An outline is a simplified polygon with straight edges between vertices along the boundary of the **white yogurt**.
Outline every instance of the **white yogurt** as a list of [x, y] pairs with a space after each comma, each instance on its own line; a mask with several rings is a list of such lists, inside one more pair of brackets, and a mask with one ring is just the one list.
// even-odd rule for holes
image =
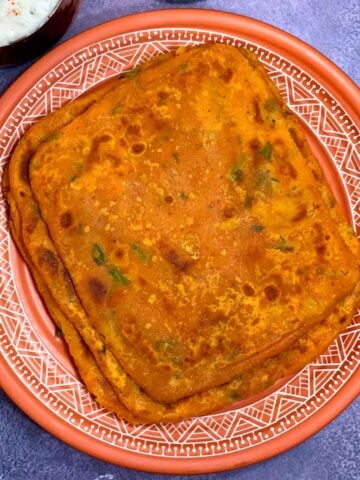
[[60, 0], [0, 0], [0, 46], [4, 46], [12, 43], [31, 34], [40, 28], [44, 24], [54, 11]]

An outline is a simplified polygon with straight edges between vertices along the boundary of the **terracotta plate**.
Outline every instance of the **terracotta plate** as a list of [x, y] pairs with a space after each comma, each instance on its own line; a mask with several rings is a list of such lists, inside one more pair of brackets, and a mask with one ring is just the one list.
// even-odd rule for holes
[[[64, 346], [55, 335], [55, 329], [38, 296], [28, 273], [9, 237], [4, 201], [1, 197], [0, 260], [1, 264], [0, 313], [1, 382], [4, 389], [17, 404], [39, 424], [67, 443], [99, 458], [128, 467], [165, 473], [199, 473], [229, 469], [260, 461], [292, 447], [320, 429], [344, 409], [359, 392], [360, 378], [360, 354], [358, 346], [360, 329], [360, 312], [347, 330], [336, 339], [327, 351], [295, 376], [280, 383], [267, 394], [222, 412], [173, 424], [133, 427], [98, 406], [78, 379]], [[41, 117], [58, 108], [100, 82], [161, 53], [180, 46], [213, 41], [245, 46], [258, 55], [292, 110], [301, 117], [308, 129], [308, 137], [334, 191], [355, 227], [360, 229], [360, 167], [356, 149], [359, 145], [359, 131], [357, 125], [358, 90], [351, 80], [327, 59], [309, 46], [280, 30], [252, 19], [225, 13], [202, 10], [167, 10], [140, 14], [115, 20], [85, 32], [58, 47], [41, 59], [17, 80], [0, 101], [0, 156], [1, 168], [8, 161], [15, 144], [27, 128]]]

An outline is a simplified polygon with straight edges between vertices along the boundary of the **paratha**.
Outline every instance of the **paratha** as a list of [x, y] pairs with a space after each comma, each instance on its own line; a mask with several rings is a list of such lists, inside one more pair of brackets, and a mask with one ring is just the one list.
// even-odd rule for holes
[[289, 129], [287, 120], [277, 109], [275, 96], [239, 50], [223, 45], [210, 45], [188, 49], [124, 82], [61, 130], [56, 139], [41, 146], [31, 160], [30, 179], [33, 192], [54, 244], [71, 276], [75, 289], [93, 326], [127, 372], [154, 400], [169, 403], [226, 382], [249, 368], [287, 348], [312, 326], [329, 314], [336, 304], [354, 289], [358, 276], [358, 268], [335, 226]]
[[[272, 382], [276, 380], [280, 376], [277, 376], [277, 372], [281, 372], [281, 376], [292, 371], [292, 367], [296, 369], [303, 366], [302, 360], [306, 358], [306, 361], [310, 359], [320, 351], [330, 342], [335, 332], [336, 327], [338, 329], [343, 328], [346, 323], [351, 316], [356, 300], [356, 295], [350, 296], [345, 300], [343, 305], [341, 305], [341, 315], [336, 311], [338, 307], [335, 307], [335, 305], [340, 299], [345, 297], [347, 293], [350, 293], [352, 289], [355, 284], [355, 280], [353, 278], [353, 283], [351, 288], [351, 273], [355, 279], [357, 276], [357, 266], [355, 261], [352, 272], [350, 270], [347, 274], [340, 277], [340, 282], [345, 276], [345, 280], [341, 286], [344, 290], [341, 290], [340, 285], [336, 285], [334, 289], [337, 295], [327, 303], [329, 304], [323, 310], [321, 314], [309, 316], [309, 319], [306, 325], [303, 325], [296, 330], [296, 334], [287, 338], [288, 343], [284, 342], [280, 342], [275, 343], [275, 348], [273, 348], [274, 345], [272, 344], [266, 348], [265, 356], [258, 355], [257, 359], [253, 363], [253, 358], [247, 362], [242, 362], [246, 364], [239, 372], [243, 371], [247, 368], [251, 368], [252, 365], [257, 364], [264, 358], [269, 358], [278, 352], [284, 351], [283, 353], [278, 356], [276, 356], [271, 360], [266, 361], [260, 366], [256, 369], [251, 371], [251, 370], [240, 376], [236, 375], [234, 380], [228, 384], [217, 388], [210, 388], [210, 390], [206, 390], [213, 384], [209, 383], [204, 385], [197, 390], [193, 388], [185, 390], [187, 395], [190, 390], [191, 398], [187, 398], [176, 403], [172, 405], [160, 405], [157, 403], [152, 401], [151, 397], [156, 397], [157, 393], [154, 394], [148, 398], [146, 394], [142, 391], [141, 386], [147, 391], [141, 383], [137, 383], [137, 379], [131, 370], [127, 368], [128, 366], [124, 360], [119, 353], [119, 351], [115, 345], [115, 349], [109, 340], [104, 334], [104, 330], [98, 329], [96, 324], [94, 329], [92, 329], [93, 322], [94, 320], [90, 314], [91, 323], [86, 323], [86, 313], [80, 311], [80, 309], [76, 310], [76, 314], [74, 316], [74, 302], [75, 297], [82, 300], [81, 294], [78, 296], [78, 290], [76, 287], [76, 281], [74, 282], [76, 291], [76, 295], [73, 294], [75, 293], [72, 289], [72, 285], [70, 288], [71, 282], [66, 281], [67, 276], [62, 273], [64, 271], [60, 266], [63, 260], [66, 266], [67, 262], [66, 261], [66, 256], [61, 255], [61, 258], [57, 256], [59, 251], [61, 254], [61, 246], [57, 245], [57, 250], [53, 250], [52, 242], [50, 238], [45, 239], [45, 244], [44, 241], [47, 232], [45, 224], [41, 236], [36, 238], [35, 244], [33, 244], [32, 253], [38, 264], [37, 268], [39, 268], [45, 271], [45, 277], [47, 274], [47, 281], [50, 283], [54, 283], [54, 277], [59, 277], [55, 279], [55, 288], [53, 284], [53, 290], [55, 290], [55, 297], [58, 291], [57, 301], [64, 311], [64, 302], [67, 298], [70, 304], [66, 306], [65, 310], [72, 319], [72, 320], [79, 330], [83, 335], [86, 340], [92, 346], [90, 347], [95, 353], [95, 357], [97, 361], [113, 384], [118, 395], [118, 397], [122, 398], [126, 404], [132, 411], [136, 411], [136, 414], [141, 416], [145, 419], [157, 421], [167, 421], [174, 420], [186, 417], [191, 415], [204, 413], [213, 409], [221, 406], [229, 402], [229, 398], [233, 400], [237, 398], [241, 398], [250, 394], [254, 393], [260, 389], [264, 388], [264, 379], [268, 382]], [[325, 224], [329, 223], [331, 227], [330, 230], [338, 242], [331, 242], [332, 248], [339, 251], [343, 250], [347, 254], [349, 259], [348, 262], [351, 263], [350, 259], [354, 261], [349, 251], [345, 245], [342, 241], [335, 224], [331, 220], [330, 215], [324, 203], [325, 194], [320, 197], [320, 195], [314, 195], [314, 198], [322, 205], [317, 209], [321, 208], [321, 217], [325, 212], [325, 217], [326, 219]], [[178, 276], [189, 276], [188, 266], [183, 271], [183, 260], [177, 253], [175, 249], [174, 251], [177, 255], [177, 257], [171, 253], [169, 258], [169, 255], [164, 254], [164, 249], [161, 245], [156, 252], [159, 256], [164, 255], [166, 259], [171, 266], [171, 275]], [[66, 132], [66, 128], [59, 131], [55, 136], [51, 136], [50, 143], [48, 142], [35, 153], [34, 161], [38, 162], [41, 157], [42, 166], [46, 169], [53, 172], [49, 158], [44, 154], [43, 150], [47, 151], [50, 144], [56, 143], [63, 134], [67, 134]], [[293, 142], [293, 139], [296, 132], [297, 127], [293, 119], [290, 121], [288, 117], [290, 117], [287, 112], [282, 109], [281, 105], [277, 98], [277, 102], [275, 108], [274, 107], [275, 103], [271, 108], [273, 108], [272, 112], [277, 112], [272, 114], [273, 115], [284, 116], [286, 123], [287, 127], [290, 128], [289, 125], [293, 121], [291, 139], [287, 138], [294, 143], [293, 148], [299, 150], [299, 143], [300, 134], [296, 139], [296, 143]], [[147, 253], [143, 246], [137, 242], [130, 240], [128, 249], [136, 258], [139, 261], [140, 267], [150, 266], [148, 260], [146, 257]], [[105, 122], [105, 118], [99, 115], [99, 111], [102, 111], [103, 106], [98, 112], [95, 107], [100, 106], [101, 102], [100, 100], [93, 108], [90, 117], [85, 117], [88, 112], [90, 115], [91, 108], [77, 119], [70, 123], [69, 127], [73, 126], [74, 127], [73, 131], [76, 132], [76, 130], [83, 132], [83, 130], [79, 130], [79, 126], [76, 122], [81, 119], [86, 123], [86, 122], [90, 123], [90, 118], [95, 118], [101, 120], [101, 124]], [[106, 257], [108, 255], [98, 243], [93, 243], [101, 247], [94, 250], [92, 248], [90, 251], [92, 260], [96, 265], [104, 268], [104, 264], [106, 263], [105, 267], [109, 269], [111, 268], [111, 265], [107, 265], [108, 261]], [[262, 219], [261, 215], [258, 215], [254, 221], [255, 222], [250, 224], [245, 222], [249, 230], [249, 231], [253, 232], [253, 236], [249, 237], [252, 239], [257, 239], [258, 236], [264, 235], [264, 229], [254, 227], [265, 227], [265, 229], [269, 229], [268, 224], [262, 221], [260, 224], [259, 218]], [[243, 179], [241, 182], [240, 179], [242, 170], [236, 163], [236, 169], [230, 170], [230, 174], [227, 170], [227, 175], [231, 178], [227, 178], [231, 186], [238, 190], [243, 187]], [[295, 339], [299, 336], [306, 332], [313, 324], [318, 323], [323, 321], [326, 316], [326, 313], [331, 311], [335, 308], [333, 314], [326, 320], [324, 324], [314, 328], [309, 334], [310, 335], [304, 337], [287, 352], [284, 352], [290, 345], [294, 343]], [[160, 352], [156, 350], [157, 356], [158, 361], [160, 356], [165, 358], [160, 358], [160, 367], [168, 367], [169, 365], [166, 363], [170, 363], [170, 368], [173, 364], [172, 359], [168, 353], [169, 346], [165, 343], [165, 351], [161, 351], [164, 349], [163, 347], [160, 348]], [[36, 231], [39, 226], [42, 222], [42, 218], [37, 209], [37, 205], [33, 204], [35, 205], [32, 212], [30, 212], [28, 217], [26, 217], [28, 222], [26, 225], [29, 226], [32, 222], [37, 224], [34, 231]], [[278, 162], [282, 165], [281, 161], [277, 158], [275, 158], [275, 154], [272, 149], [272, 147], [267, 146], [267, 151], [266, 148], [261, 157], [266, 156], [264, 161], [268, 161], [272, 163]], [[276, 253], [280, 253], [285, 256], [288, 253], [293, 253], [292, 249], [288, 249], [293, 246], [285, 243], [284, 245], [282, 238], [280, 245], [273, 246]], [[70, 184], [76, 183], [86, 172], [82, 172], [85, 168], [81, 167], [82, 168], [74, 167], [81, 171], [74, 173], [73, 177], [74, 176], [78, 176], [75, 178], [70, 178]], [[114, 107], [114, 100], [112, 97], [109, 104], [112, 102], [113, 107], [111, 111], [111, 117], [113, 116], [117, 117], [121, 113], [119, 105], [115, 103]], [[307, 345], [307, 349], [310, 355], [307, 357], [299, 355], [298, 349], [300, 348], [299, 345], [302, 345], [302, 350], [304, 350], [304, 345]], [[311, 175], [308, 170], [309, 176], [304, 175], [309, 185], [307, 185], [305, 181], [305, 188], [310, 187], [310, 184], [314, 183], [314, 179]], [[124, 273], [118, 269], [113, 271], [113, 275], [115, 280], [119, 280], [120, 278], [117, 272], [119, 272], [127, 278]], [[179, 60], [176, 55], [175, 57], [167, 56], [166, 62], [162, 62], [163, 64], [168, 63], [174, 62], [174, 57], [177, 62]], [[319, 339], [318, 337], [322, 338], [321, 345], [311, 344], [313, 338]], [[37, 167], [37, 163], [35, 163], [35, 168], [31, 170], [31, 177], [35, 176], [36, 177], [38, 173]], [[334, 278], [333, 278], [323, 283], [323, 288], [327, 287], [332, 285]], [[128, 88], [128, 81], [126, 85], [119, 86], [118, 90], [117, 95], [121, 94], [122, 90]], [[174, 158], [171, 154], [171, 160], [177, 165], [180, 160], [176, 154]], [[226, 216], [225, 219], [221, 218], [222, 222], [229, 222], [235, 216]], [[269, 195], [273, 197], [273, 192], [271, 187], [271, 192], [264, 192], [261, 190], [257, 193], [262, 193], [266, 196]], [[189, 207], [190, 201], [189, 203], [190, 198], [182, 198], [182, 201], [186, 202], [186, 208], [191, 208]], [[17, 168], [14, 168], [14, 172], [13, 179], [22, 171]], [[224, 377], [219, 384], [220, 385], [228, 381], [230, 377], [226, 377], [226, 371]], [[291, 172], [291, 167], [286, 166], [284, 176], [288, 179], [286, 173]], [[172, 394], [173, 396], [168, 398], [166, 402], [170, 402], [180, 393]], [[182, 373], [180, 366], [177, 361], [176, 370], [177, 374]], [[343, 257], [338, 260], [344, 267], [347, 263]], [[183, 61], [184, 55], [189, 53], [186, 51], [184, 52], [180, 52], [179, 57], [181, 57], [181, 61]], [[91, 176], [94, 172], [87, 172], [88, 174], [89, 176], [86, 177], [86, 181], [91, 181]], [[300, 158], [302, 159], [301, 168], [305, 168], [305, 156]], [[199, 366], [204, 366], [204, 374], [209, 365], [204, 362]], [[193, 395], [195, 391], [204, 390], [204, 393], [197, 395]], [[97, 163], [102, 164], [104, 159], [98, 156]], [[179, 67], [181, 71], [185, 70], [190, 67], [183, 67], [181, 62]], [[192, 62], [194, 57], [190, 56], [190, 59], [186, 57], [188, 64]], [[173, 197], [173, 201], [169, 202], [164, 198], [164, 202], [170, 204], [174, 203], [174, 194]], [[253, 213], [254, 205], [250, 205], [248, 209]], [[74, 274], [71, 274], [71, 269], [69, 269], [70, 275], [73, 282], [74, 280]], [[51, 228], [51, 222], [47, 223], [50, 227], [50, 233], [52, 234], [54, 232]], [[295, 184], [299, 181], [300, 185], [304, 179], [303, 176], [300, 180], [296, 180]], [[62, 147], [58, 148], [59, 146], [54, 149], [61, 153]], [[220, 58], [220, 53], [216, 51], [216, 59]], [[249, 285], [249, 288], [253, 288], [252, 284], [243, 282], [245, 285]], [[22, 212], [29, 211], [29, 208], [25, 209], [23, 204]], [[318, 238], [314, 243], [316, 244], [311, 246], [316, 249]], [[252, 300], [252, 295], [246, 295], [247, 299]], [[254, 117], [258, 116], [257, 115], [257, 111], [254, 107]], [[256, 198], [254, 202], [255, 206], [260, 200]], [[285, 193], [284, 197], [286, 197], [289, 192], [285, 188]], [[80, 320], [76, 315], [84, 316], [84, 318]], [[111, 93], [103, 100], [108, 100], [112, 93]], [[328, 275], [337, 278], [335, 280], [339, 280], [338, 276], [334, 275]], [[234, 228], [230, 227], [230, 230], [236, 230], [239, 225]], [[223, 229], [225, 230], [220, 229], [221, 232], [227, 232], [227, 228]], [[319, 177], [317, 177], [321, 180], [317, 180], [322, 184], [323, 180]], [[265, 142], [261, 151], [268, 144]], [[93, 151], [90, 156], [97, 156]], [[225, 227], [231, 226], [231, 223], [227, 223]], [[177, 378], [179, 384], [183, 377], [181, 378]], [[129, 79], [130, 82], [134, 80], [138, 77], [134, 77], [133, 79]], [[54, 235], [52, 235], [53, 239], [54, 239], [56, 245], [56, 239]], [[208, 48], [212, 50], [216, 47], [214, 46]], [[266, 159], [269, 154], [270, 149], [270, 159]], [[33, 220], [36, 216], [38, 219], [36, 222]], [[239, 223], [244, 220], [244, 218], [240, 218]], [[249, 294], [252, 290], [245, 288], [245, 290], [247, 289]], [[256, 161], [262, 162], [263, 160], [261, 158]], [[122, 287], [126, 287], [129, 285], [123, 284]], [[229, 332], [225, 332], [224, 339], [227, 333], [229, 336]], [[114, 358], [113, 353], [115, 353], [117, 360]], [[186, 71], [181, 74], [186, 76]], [[128, 131], [129, 126], [127, 126], [125, 131]], [[66, 291], [67, 291], [67, 296], [63, 296]], [[167, 65], [167, 69], [171, 67], [171, 65]], [[175, 83], [169, 80], [169, 83], [173, 84]], [[272, 99], [272, 100], [276, 99], [276, 94]], [[156, 369], [156, 363], [152, 366]], [[194, 48], [190, 54], [193, 55]], [[39, 201], [40, 209], [42, 204]], [[301, 222], [302, 218], [296, 221]], [[160, 371], [161, 371], [160, 375], [163, 375], [161, 368]], [[140, 158], [144, 157], [144, 154], [139, 157]], [[125, 172], [125, 176], [130, 172]], [[45, 248], [46, 252], [43, 250], [38, 250]], [[210, 326], [214, 328], [214, 323]], [[250, 186], [245, 185], [246, 189]], [[136, 382], [132, 381], [135, 377]], [[151, 266], [153, 261], [151, 257]], [[58, 280], [58, 284], [56, 284], [56, 279]], [[328, 328], [330, 324], [333, 327]], [[281, 289], [278, 288], [282, 295]], [[300, 192], [299, 197], [302, 198]], [[163, 208], [163, 204], [161, 204], [161, 208]], [[319, 266], [317, 267], [321, 267], [321, 261]], [[195, 58], [198, 52], [195, 53]], [[41, 210], [42, 215], [44, 210]], [[204, 301], [205, 305], [208, 302]], [[250, 301], [250, 306], [253, 303]], [[254, 186], [252, 183], [251, 185], [253, 188]], [[300, 227], [298, 231], [302, 230]], [[190, 266], [192, 269], [193, 267], [191, 264]], [[320, 275], [321, 271], [317, 273]], [[275, 183], [281, 183], [277, 182], [274, 180]], [[188, 192], [190, 197], [190, 193], [193, 192]], [[80, 307], [79, 304], [76, 308]], [[161, 153], [160, 151], [155, 153]], [[42, 169], [39, 167], [39, 171]], [[250, 172], [244, 172], [248, 174]], [[333, 198], [329, 196], [329, 199]], [[31, 236], [35, 232], [32, 232]], [[280, 287], [277, 284], [276, 287]], [[324, 336], [324, 330], [326, 333]], [[122, 358], [123, 362], [120, 362]], [[170, 384], [170, 390], [172, 387]], [[37, 191], [36, 187], [34, 190]], [[35, 217], [34, 216], [34, 210], [35, 212]], [[192, 142], [190, 140], [190, 145]], [[279, 172], [276, 170], [277, 174]], [[39, 177], [41, 175], [39, 172]], [[39, 256], [39, 251], [41, 253]], [[15, 162], [12, 164], [15, 165]], [[275, 226], [278, 228], [278, 225]], [[253, 227], [253, 230], [250, 228]], [[221, 251], [218, 252], [221, 254]], [[238, 263], [241, 265], [241, 262]], [[334, 264], [331, 265], [334, 267]], [[109, 270], [106, 272], [109, 273]], [[121, 280], [124, 282], [124, 279]], [[348, 280], [348, 283], [345, 281]], [[50, 151], [52, 150], [50, 147]], [[275, 176], [272, 178], [276, 178]], [[55, 187], [55, 189], [59, 187]], [[267, 190], [267, 186], [265, 190]], [[55, 223], [55, 227], [57, 226]], [[346, 254], [345, 259], [346, 261]], [[175, 64], [176, 67], [176, 61]]]

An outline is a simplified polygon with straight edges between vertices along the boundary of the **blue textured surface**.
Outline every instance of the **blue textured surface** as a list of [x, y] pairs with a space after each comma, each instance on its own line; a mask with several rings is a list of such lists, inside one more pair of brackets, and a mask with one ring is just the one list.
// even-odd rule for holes
[[[281, 28], [304, 40], [325, 54], [358, 83], [360, 82], [359, 42], [360, 20], [360, 2], [356, 0], [282, 0], [276, 1], [262, 0], [242, 1], [220, 0], [196, 1], [118, 0], [84, 0], [76, 20], [63, 39], [68, 38], [85, 29], [112, 18], [146, 10], [184, 6], [210, 8], [238, 13], [259, 19]], [[120, 479], [139, 480], [185, 479], [185, 476], [161, 476], [131, 471], [96, 460], [67, 446], [40, 428], [30, 420], [0, 390], [0, 480], [116, 480]], [[293, 480], [360, 480], [360, 400], [354, 403], [339, 417], [319, 433], [297, 447], [277, 457], [256, 465], [230, 472], [210, 475], [199, 475], [197, 479], [242, 480]], [[0, 94], [27, 67], [22, 66], [0, 71]]]

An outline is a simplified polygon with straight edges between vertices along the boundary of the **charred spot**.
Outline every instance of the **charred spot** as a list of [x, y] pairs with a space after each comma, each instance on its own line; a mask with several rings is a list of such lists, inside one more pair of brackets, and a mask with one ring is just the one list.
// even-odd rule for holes
[[[26, 195], [24, 191], [20, 191], [19, 193], [22, 198], [24, 198]], [[10, 191], [9, 187], [7, 191]]]
[[72, 281], [72, 280], [69, 273], [66, 269], [63, 269], [62, 275], [65, 283], [68, 289], [72, 294], [75, 293], [74, 287]]
[[209, 344], [204, 342], [200, 346], [200, 354], [201, 358], [208, 357], [208, 356], [210, 352], [210, 348]]
[[192, 355], [188, 354], [190, 355], [185, 356], [184, 359], [185, 364], [190, 365], [194, 363], [194, 359]]
[[339, 320], [339, 323], [342, 324], [346, 322], [347, 320], [347, 316], [345, 315], [343, 316], [341, 316]]
[[115, 254], [117, 258], [122, 259], [124, 257], [125, 253], [125, 252], [122, 248], [118, 248], [115, 253]]
[[265, 296], [266, 296], [269, 301], [274, 301], [278, 298], [280, 294], [279, 291], [276, 286], [272, 285], [267, 285], [264, 289]]
[[140, 276], [139, 278], [138, 276], [138, 282], [140, 286], [145, 287], [148, 283], [146, 279]]
[[22, 181], [27, 183], [29, 180], [29, 163], [27, 158], [24, 158], [21, 162], [19, 167], [20, 171], [20, 177]]
[[260, 149], [261, 145], [260, 141], [258, 139], [254, 138], [255, 139], [250, 140], [249, 145], [250, 149], [256, 152]]
[[230, 68], [226, 68], [219, 76], [225, 83], [229, 83], [233, 76], [233, 70]]
[[173, 203], [173, 197], [170, 195], [166, 195], [164, 199], [166, 203], [170, 204]]
[[305, 354], [307, 352], [307, 348], [306, 345], [299, 344], [297, 348], [298, 350], [301, 354]]
[[153, 112], [150, 112], [148, 116], [151, 123], [151, 124], [155, 130], [159, 131], [162, 130], [167, 127], [168, 123], [169, 122], [165, 119], [161, 117], [156, 116]]
[[294, 179], [298, 178], [297, 177], [297, 172], [296, 170], [291, 163], [283, 159], [279, 166], [279, 170], [282, 175], [290, 177]]
[[[320, 245], [323, 240], [323, 232], [321, 224], [320, 224], [316, 222], [313, 227], [314, 229], [314, 233], [316, 241], [317, 241]], [[319, 206], [318, 205], [314, 205], [314, 209], [319, 208]]]
[[127, 129], [127, 134], [130, 135], [136, 136], [140, 136], [141, 131], [139, 126], [137, 125], [129, 125]]
[[96, 278], [90, 278], [87, 283], [91, 294], [95, 302], [99, 303], [103, 301], [106, 295], [107, 291], [106, 287], [102, 281]]
[[115, 155], [111, 153], [110, 152], [107, 156], [107, 158], [109, 158], [111, 162], [114, 167], [118, 167], [121, 163], [121, 159], [120, 157]]
[[276, 153], [276, 156], [281, 160], [285, 160], [288, 158], [289, 154], [289, 148], [287, 144], [280, 138], [276, 138], [273, 142], [273, 147]]
[[145, 145], [142, 143], [136, 143], [132, 145], [132, 152], [135, 154], [139, 154], [143, 153], [145, 149]]
[[60, 224], [62, 228], [69, 228], [73, 223], [73, 216], [71, 212], [69, 211], [67, 211], [62, 214], [60, 218]]
[[225, 82], [225, 83], [229, 83], [233, 76], [233, 71], [231, 68], [222, 66], [220, 62], [216, 59], [213, 63], [213, 65], [214, 69], [218, 72], [219, 76], [219, 78]]
[[171, 368], [169, 365], [161, 365], [160, 367], [163, 371], [168, 373], [171, 372], [172, 369]]
[[163, 297], [162, 302], [163, 306], [165, 310], [169, 313], [173, 314], [175, 309], [174, 306], [168, 299], [164, 298]]
[[169, 96], [167, 92], [161, 91], [158, 92], [158, 97], [161, 102], [162, 102], [168, 99]]
[[27, 225], [26, 228], [26, 232], [30, 234], [32, 234], [35, 230], [39, 220], [39, 218], [35, 216], [34, 217], [33, 216]]
[[299, 210], [297, 214], [294, 216], [292, 220], [293, 222], [297, 222], [301, 220], [306, 217], [307, 213], [306, 207], [302, 206]]
[[104, 134], [100, 136], [95, 138], [94, 142], [98, 144], [110, 141], [112, 137], [111, 136], [107, 134]]
[[316, 251], [319, 256], [324, 256], [324, 255], [326, 252], [326, 245], [322, 244], [317, 246], [316, 247]]
[[250, 285], [246, 283], [242, 286], [244, 294], [251, 297], [255, 295], [255, 291], [253, 287]]
[[[145, 113], [147, 109], [146, 106], [134, 106], [136, 107], [132, 107], [128, 108], [129, 113], [137, 115], [139, 114], [143, 114]], [[129, 123], [125, 117], [125, 119], [127, 124]]]
[[321, 180], [321, 176], [319, 174], [317, 170], [313, 169], [311, 169], [313, 175], [316, 180], [319, 181]]
[[191, 262], [182, 260], [178, 254], [175, 250], [170, 248], [164, 252], [164, 256], [167, 261], [173, 266], [177, 269], [183, 272], [189, 271], [188, 270], [191, 265]]
[[236, 211], [235, 207], [231, 205], [226, 205], [223, 210], [223, 214], [224, 218], [229, 219], [234, 217], [236, 213]]
[[259, 104], [257, 100], [253, 100], [254, 118], [255, 122], [259, 123], [263, 123], [263, 119], [262, 118], [260, 109]]
[[113, 138], [109, 135], [105, 134], [104, 135], [100, 135], [100, 136], [95, 138], [92, 143], [88, 158], [90, 162], [94, 162], [98, 161], [98, 151], [101, 144], [107, 142]]
[[169, 247], [162, 243], [161, 242], [159, 246], [165, 260], [178, 270], [182, 272], [187, 272], [192, 264], [194, 262], [190, 261], [186, 261], [182, 259], [175, 249]]
[[58, 261], [55, 254], [50, 250], [44, 247], [39, 247], [38, 250], [38, 262], [40, 267], [43, 267], [54, 276], [57, 273], [58, 269]]
[[295, 128], [289, 128], [289, 132], [291, 136], [297, 147], [298, 147], [301, 151], [304, 145], [304, 141], [300, 136], [298, 132]]
[[[202, 77], [206, 77], [208, 75], [210, 68], [210, 66], [209, 65], [205, 63], [200, 61], [197, 66], [196, 69], [196, 73], [198, 76], [198, 78]], [[221, 68], [222, 69], [221, 65], [219, 64]]]

